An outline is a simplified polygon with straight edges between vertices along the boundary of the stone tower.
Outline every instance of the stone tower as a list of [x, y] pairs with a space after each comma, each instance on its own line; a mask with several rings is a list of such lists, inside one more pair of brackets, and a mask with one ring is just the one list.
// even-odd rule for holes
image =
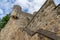
[[5, 28], [2, 29], [1, 34], [1, 39], [0, 40], [27, 40], [23, 37], [25, 37], [24, 34], [25, 36], [25, 32], [20, 31], [20, 27], [24, 27], [28, 24], [31, 19], [32, 19], [33, 15], [26, 13], [25, 13], [21, 11], [21, 7], [17, 5], [14, 5], [12, 12], [11, 11], [11, 16], [9, 21], [5, 27]]
[[[34, 32], [35, 32], [39, 29], [47, 30], [51, 32], [56, 33], [56, 35], [60, 36], [60, 5], [56, 6], [55, 5], [53, 1], [54, 0], [46, 0], [46, 1], [39, 11], [37, 12], [33, 15], [26, 13], [25, 13], [21, 11], [21, 7], [17, 5], [15, 5], [12, 11], [11, 16], [9, 21], [5, 27], [5, 28], [2, 29], [1, 32], [0, 40], [51, 40], [51, 39], [46, 37], [42, 35], [37, 33], [32, 36], [29, 35], [26, 31], [30, 32], [31, 33], [29, 30], [23, 30], [23, 28], [25, 28], [29, 29]], [[57, 38], [56, 40], [58, 40]]]

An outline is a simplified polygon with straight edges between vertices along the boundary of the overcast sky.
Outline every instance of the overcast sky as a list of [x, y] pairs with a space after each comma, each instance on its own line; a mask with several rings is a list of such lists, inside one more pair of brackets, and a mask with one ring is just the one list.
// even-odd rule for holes
[[[9, 14], [11, 12], [14, 5], [20, 5], [22, 7], [22, 11], [29, 13], [31, 13], [31, 15], [34, 11], [38, 11], [42, 5], [43, 5], [46, 0], [0, 0], [0, 18], [1, 18], [7, 14]], [[54, 0], [54, 1], [57, 6], [60, 2], [60, 0]]]

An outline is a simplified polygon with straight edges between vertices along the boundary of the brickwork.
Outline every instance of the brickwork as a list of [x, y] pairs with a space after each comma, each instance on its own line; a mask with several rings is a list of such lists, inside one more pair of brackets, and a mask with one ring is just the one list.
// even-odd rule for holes
[[[56, 6], [55, 5], [53, 1], [54, 0], [47, 0], [45, 3], [38, 12], [34, 12], [36, 13], [32, 15], [33, 14], [29, 14], [21, 11], [21, 7], [17, 5], [15, 5], [11, 13], [11, 16], [9, 21], [5, 27], [5, 28], [2, 29], [0, 33], [0, 40], [52, 40], [44, 36], [37, 33], [33, 36], [31, 36], [28, 34], [27, 33], [27, 32], [22, 30], [22, 28], [26, 28], [30, 29], [30, 30], [35, 32], [39, 29], [48, 30], [48, 31], [56, 33], [56, 35], [60, 36], [60, 5]], [[28, 31], [30, 32], [29, 29]]]

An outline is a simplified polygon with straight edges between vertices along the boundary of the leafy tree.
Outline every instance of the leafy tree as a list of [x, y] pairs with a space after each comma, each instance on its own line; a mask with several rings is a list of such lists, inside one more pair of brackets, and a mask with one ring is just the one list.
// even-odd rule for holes
[[7, 14], [6, 16], [1, 19], [3, 20], [0, 20], [0, 32], [2, 28], [4, 28], [10, 18], [10, 14]]

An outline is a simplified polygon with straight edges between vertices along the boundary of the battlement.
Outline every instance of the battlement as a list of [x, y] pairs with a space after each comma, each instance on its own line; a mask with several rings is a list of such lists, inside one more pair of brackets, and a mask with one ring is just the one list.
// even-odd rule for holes
[[[6, 25], [5, 28], [2, 29], [0, 35], [1, 33], [1, 38], [0, 39], [3, 40], [52, 40], [50, 38], [58, 40], [60, 40], [60, 4], [57, 6], [54, 4], [53, 0], [46, 0], [46, 1], [39, 11], [37, 12], [33, 12], [36, 14], [32, 14], [34, 15], [28, 13], [22, 12], [21, 7], [18, 5], [14, 5], [13, 9], [11, 13], [11, 16], [9, 21]], [[28, 34], [32, 35], [33, 34], [33, 36], [29, 36]], [[57, 38], [58, 35], [59, 37], [59, 39], [55, 39]], [[36, 31], [38, 33], [35, 33]], [[57, 15], [58, 13], [59, 15]], [[53, 11], [53, 9], [54, 9], [54, 10]], [[23, 29], [22, 30], [22, 28], [23, 28]], [[25, 30], [25, 28], [26, 28], [26, 29]], [[27, 29], [28, 29], [28, 30], [27, 31]], [[43, 30], [40, 30], [41, 29]], [[37, 35], [36, 36], [36, 34], [37, 34]], [[49, 38], [48, 39], [48, 37], [49, 37]], [[34, 32], [34, 33], [33, 33], [33, 32]]]
[[21, 14], [24, 18], [24, 16], [28, 17], [32, 17], [33, 15], [28, 13], [22, 12], [21, 8], [22, 9], [19, 5], [14, 5], [11, 15], [12, 18], [16, 19], [20, 18]]
[[16, 10], [14, 9], [19, 10], [21, 11], [22, 8], [18, 5], [14, 5], [13, 10]]
[[21, 7], [18, 5], [14, 5], [11, 15], [16, 15], [21, 12]]

